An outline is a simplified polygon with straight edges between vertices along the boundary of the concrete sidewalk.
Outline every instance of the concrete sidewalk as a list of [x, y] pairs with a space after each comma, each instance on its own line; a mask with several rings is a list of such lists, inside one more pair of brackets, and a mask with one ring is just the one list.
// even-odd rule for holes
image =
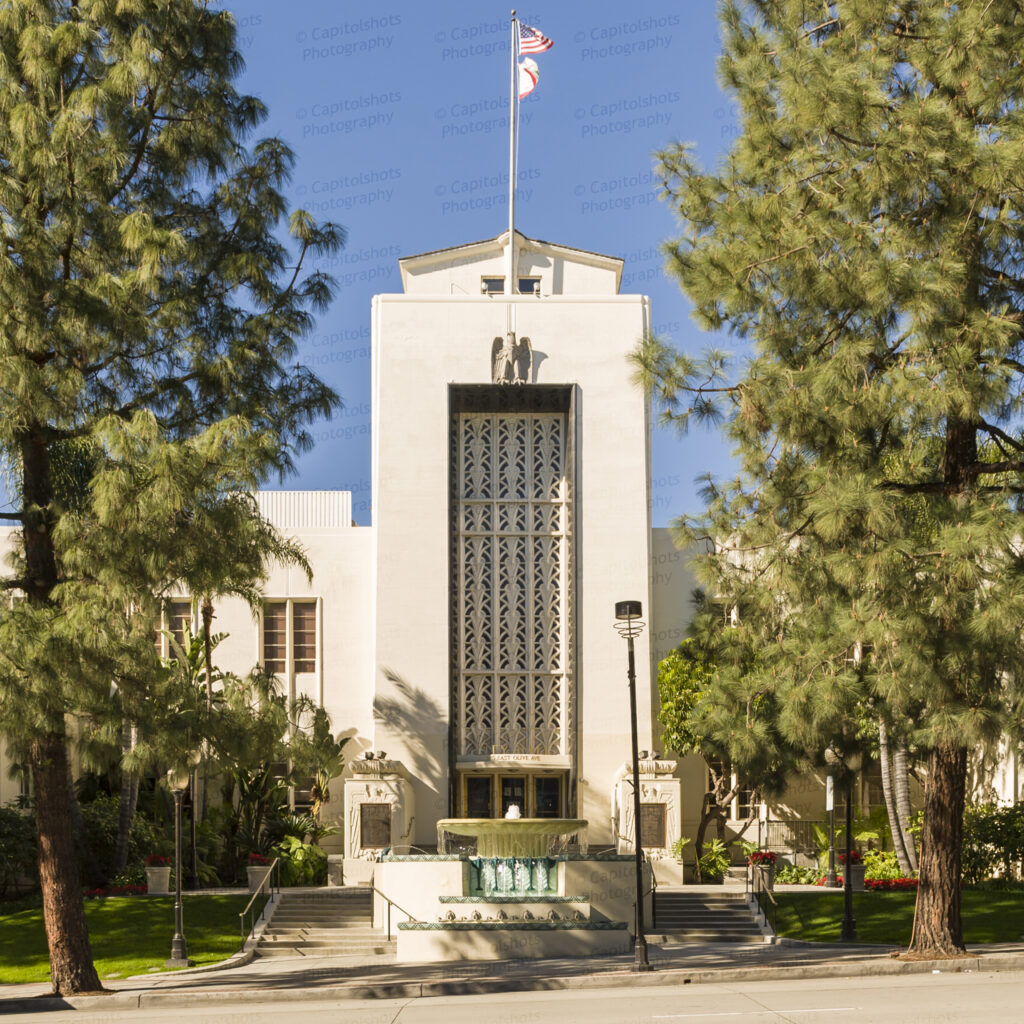
[[888, 947], [780, 942], [755, 945], [721, 944], [651, 945], [649, 956], [654, 969], [649, 973], [633, 974], [631, 956], [418, 964], [399, 964], [381, 957], [261, 958], [233, 969], [200, 973], [183, 972], [105, 982], [111, 994], [62, 998], [50, 995], [46, 984], [0, 986], [0, 1013], [69, 1009], [114, 1010], [163, 1006], [309, 1000], [411, 998], [430, 996], [612, 987], [670, 985], [945, 972], [1024, 971], [1024, 943], [1004, 944], [976, 948], [968, 959], [906, 962], [894, 960]]

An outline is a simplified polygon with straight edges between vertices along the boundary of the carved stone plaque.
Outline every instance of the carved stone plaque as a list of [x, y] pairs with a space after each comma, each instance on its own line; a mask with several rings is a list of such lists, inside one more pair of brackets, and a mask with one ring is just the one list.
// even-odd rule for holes
[[666, 848], [666, 804], [660, 803], [641, 803], [640, 808], [640, 834], [643, 848]]
[[391, 805], [387, 803], [362, 803], [360, 807], [360, 846], [364, 849], [377, 849], [391, 846]]

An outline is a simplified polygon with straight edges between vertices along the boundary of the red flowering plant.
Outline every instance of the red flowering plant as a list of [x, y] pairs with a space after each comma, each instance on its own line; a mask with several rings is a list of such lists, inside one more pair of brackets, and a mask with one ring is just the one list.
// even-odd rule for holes
[[748, 865], [775, 865], [777, 858], [777, 853], [765, 850], [755, 850], [749, 854], [747, 861]]
[[261, 854], [257, 852], [251, 852], [248, 857], [248, 864], [251, 866], [264, 866], [268, 864], [269, 860]]
[[83, 896], [87, 898], [104, 898], [110, 896], [125, 896], [146, 894], [148, 888], [142, 884], [124, 884], [122, 885], [113, 885], [106, 887], [91, 888], [83, 890]]
[[902, 877], [893, 879], [873, 879], [865, 881], [865, 887], [870, 890], [877, 891], [897, 891], [916, 890], [918, 885], [918, 879], [911, 877]]
[[[857, 864], [862, 862], [861, 854], [855, 849], [850, 852], [850, 860], [851, 864]], [[839, 862], [845, 864], [846, 862], [846, 852], [838, 853], [838, 858]]]
[[164, 867], [170, 865], [170, 858], [166, 856], [154, 854], [146, 856], [144, 860], [147, 867]]

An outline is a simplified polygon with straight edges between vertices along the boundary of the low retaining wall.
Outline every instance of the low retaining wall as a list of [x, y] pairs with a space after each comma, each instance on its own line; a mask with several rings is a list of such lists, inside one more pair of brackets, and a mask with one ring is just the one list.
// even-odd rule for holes
[[409, 922], [398, 926], [398, 960], [410, 962], [433, 962], [459, 960], [499, 960], [525, 958], [572, 957], [625, 953], [631, 949], [632, 941], [625, 922], [580, 922], [570, 921], [504, 922], [481, 921], [477, 922], [415, 923]]
[[[467, 855], [384, 856], [375, 866], [374, 922], [377, 927], [389, 926], [398, 939], [398, 960], [410, 962], [455, 959], [500, 959], [522, 957], [580, 956], [629, 951], [634, 926], [635, 862], [632, 855], [598, 855], [568, 854], [555, 857], [557, 873], [556, 895], [470, 898], [470, 864]], [[578, 909], [585, 912], [586, 920], [570, 918]], [[651, 889], [649, 872], [645, 870], [644, 891]], [[646, 896], [645, 911], [650, 921], [651, 897]], [[553, 915], [555, 919], [532, 920], [536, 917]], [[495, 919], [506, 912], [508, 920]]]

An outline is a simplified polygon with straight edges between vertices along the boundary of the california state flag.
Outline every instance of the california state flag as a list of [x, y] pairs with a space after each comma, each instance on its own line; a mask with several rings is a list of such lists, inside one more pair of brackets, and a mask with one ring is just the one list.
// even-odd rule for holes
[[532, 58], [524, 58], [519, 65], [519, 79], [518, 83], [519, 93], [519, 99], [523, 98], [533, 91], [537, 84], [539, 76], [538, 64]]

